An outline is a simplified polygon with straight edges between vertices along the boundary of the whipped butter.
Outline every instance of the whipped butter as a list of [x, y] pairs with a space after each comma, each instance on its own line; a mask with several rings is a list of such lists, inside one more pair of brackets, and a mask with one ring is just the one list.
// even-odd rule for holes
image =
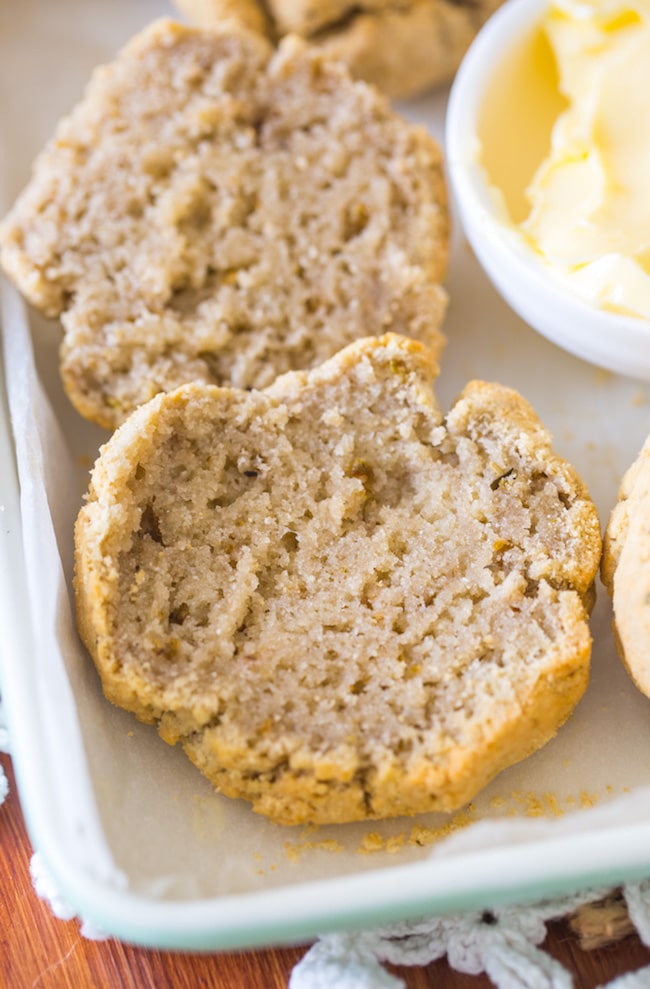
[[[517, 101], [529, 99], [529, 117], [538, 123], [537, 148], [542, 140], [548, 145], [531, 172], [518, 174], [514, 165], [509, 175], [497, 161], [484, 160], [487, 170], [521, 235], [556, 276], [594, 305], [626, 314], [650, 319], [650, 0], [556, 0], [545, 12], [540, 31], [521, 57], [525, 71], [518, 81]], [[543, 102], [534, 90], [542, 84], [548, 90]]]

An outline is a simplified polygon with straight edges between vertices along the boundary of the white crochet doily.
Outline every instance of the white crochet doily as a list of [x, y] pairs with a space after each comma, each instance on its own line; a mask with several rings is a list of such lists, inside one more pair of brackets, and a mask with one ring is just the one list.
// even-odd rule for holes
[[[381, 967], [384, 962], [400, 965], [425, 965], [446, 955], [451, 968], [467, 974], [486, 973], [498, 989], [572, 989], [572, 975], [556, 960], [537, 947], [546, 938], [546, 922], [567, 914], [583, 904], [604, 897], [610, 890], [591, 890], [577, 895], [539, 901], [529, 905], [449, 915], [372, 931], [326, 935], [311, 948], [292, 972], [289, 989], [402, 989], [405, 983]], [[650, 945], [650, 885], [649, 881], [630, 883], [623, 888], [629, 913], [644, 943]], [[608, 989], [650, 989], [650, 970], [649, 966], [608, 983]]]
[[[608, 887], [525, 905], [497, 907], [487, 911], [472, 911], [360, 932], [349, 932], [323, 935], [308, 951], [292, 972], [288, 989], [403, 989], [405, 982], [384, 969], [383, 964], [422, 966], [446, 955], [451, 968], [466, 974], [486, 973], [497, 989], [573, 989], [572, 976], [560, 963], [539, 948], [546, 936], [546, 924], [608, 894]], [[650, 879], [626, 884], [622, 887], [629, 915], [643, 943], [650, 947], [650, 884]], [[77, 916], [60, 896], [39, 855], [34, 853], [30, 867], [32, 883], [37, 895], [47, 903], [56, 917], [69, 921]], [[605, 989], [650, 989], [650, 965], [635, 972], [617, 977]], [[80, 918], [82, 936], [99, 941], [105, 935], [91, 923]], [[3, 719], [0, 699], [0, 751], [9, 752], [8, 736]], [[0, 804], [8, 793], [7, 777], [0, 767]]]

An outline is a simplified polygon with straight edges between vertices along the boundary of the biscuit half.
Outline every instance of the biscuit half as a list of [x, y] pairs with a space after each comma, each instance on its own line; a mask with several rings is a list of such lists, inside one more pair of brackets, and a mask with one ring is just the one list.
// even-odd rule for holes
[[50, 316], [61, 316], [65, 333], [61, 353], [63, 384], [81, 414], [111, 429], [142, 402], [189, 381], [260, 388], [285, 371], [315, 366], [358, 337], [392, 331], [414, 337], [440, 352], [446, 295], [442, 287], [448, 252], [448, 210], [440, 150], [431, 136], [392, 113], [384, 98], [293, 38], [287, 38], [276, 52], [264, 38], [235, 27], [210, 32], [159, 20], [134, 39], [111, 64], [96, 71], [84, 97], [35, 163], [32, 179], [0, 229], [1, 264], [31, 302]]
[[266, 390], [247, 392], [194, 384], [157, 397], [134, 413], [104, 447], [94, 469], [90, 494], [76, 525], [76, 595], [79, 628], [111, 701], [156, 725], [166, 742], [180, 742], [191, 759], [224, 794], [249, 800], [255, 810], [281, 823], [339, 822], [457, 808], [472, 798], [494, 775], [547, 742], [572, 711], [587, 683], [591, 641], [586, 620], [601, 546], [597, 512], [576, 472], [553, 452], [549, 436], [527, 403], [515, 391], [493, 384], [471, 382], [446, 417], [436, 405], [432, 384], [437, 369], [429, 351], [414, 341], [389, 335], [355, 343], [315, 370], [287, 373]]

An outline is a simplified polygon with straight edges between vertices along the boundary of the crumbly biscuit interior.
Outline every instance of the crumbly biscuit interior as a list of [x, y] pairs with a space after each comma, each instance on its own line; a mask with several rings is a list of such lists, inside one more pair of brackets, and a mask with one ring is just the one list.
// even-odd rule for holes
[[415, 761], [478, 742], [494, 723], [520, 709], [569, 634], [566, 627], [593, 576], [580, 557], [585, 531], [585, 507], [567, 473], [549, 465], [549, 448], [531, 446], [503, 428], [499, 408], [468, 425], [463, 400], [445, 420], [397, 354], [380, 371], [365, 359], [346, 376], [316, 383], [294, 394], [207, 392], [159, 420], [149, 455], [132, 469], [117, 557], [119, 609], [113, 633], [124, 676], [145, 680], [154, 718], [161, 716], [169, 740], [211, 728], [215, 745], [241, 769], [249, 763], [258, 773], [289, 764], [298, 771], [306, 749], [357, 771], [364, 765]]

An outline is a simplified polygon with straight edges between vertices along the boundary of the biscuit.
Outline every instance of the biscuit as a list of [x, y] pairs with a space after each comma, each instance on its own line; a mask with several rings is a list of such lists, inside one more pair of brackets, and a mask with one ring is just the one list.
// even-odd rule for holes
[[446, 295], [440, 285], [447, 267], [448, 213], [440, 150], [431, 136], [394, 114], [382, 96], [297, 40], [287, 39], [276, 52], [263, 37], [235, 28], [207, 32], [161, 20], [136, 37], [112, 64], [97, 70], [84, 97], [36, 163], [31, 181], [0, 229], [1, 263], [31, 303], [63, 322], [62, 375], [70, 399], [84, 416], [111, 429], [152, 396], [193, 380], [242, 388], [267, 386], [281, 372], [315, 366], [353, 340], [390, 330], [418, 338], [439, 352]]
[[450, 80], [476, 33], [504, 0], [366, 0], [360, 4], [347, 0], [244, 0], [242, 4], [229, 0], [176, 0], [176, 5], [192, 22], [208, 27], [217, 25], [225, 18], [233, 18], [276, 39], [292, 32], [302, 36], [328, 56], [345, 62], [356, 77], [375, 84], [394, 99], [406, 99]]
[[586, 689], [591, 643], [586, 619], [601, 547], [597, 513], [576, 472], [553, 452], [550, 437], [526, 402], [508, 387], [471, 382], [445, 417], [436, 404], [432, 383], [437, 369], [430, 352], [418, 342], [390, 335], [356, 342], [316, 369], [282, 375], [267, 390], [246, 392], [194, 383], [158, 397], [136, 411], [102, 449], [76, 528], [76, 597], [79, 628], [111, 701], [156, 725], [165, 741], [178, 743], [222, 793], [250, 801], [255, 810], [282, 824], [348, 821], [458, 808], [497, 773], [549, 741]]
[[612, 598], [614, 613], [614, 628], [619, 654], [632, 679], [643, 693], [650, 696], [650, 541], [647, 536], [650, 531], [650, 436], [635, 461], [627, 471], [622, 481], [617, 502], [611, 514], [605, 533], [602, 567], [602, 579]]

